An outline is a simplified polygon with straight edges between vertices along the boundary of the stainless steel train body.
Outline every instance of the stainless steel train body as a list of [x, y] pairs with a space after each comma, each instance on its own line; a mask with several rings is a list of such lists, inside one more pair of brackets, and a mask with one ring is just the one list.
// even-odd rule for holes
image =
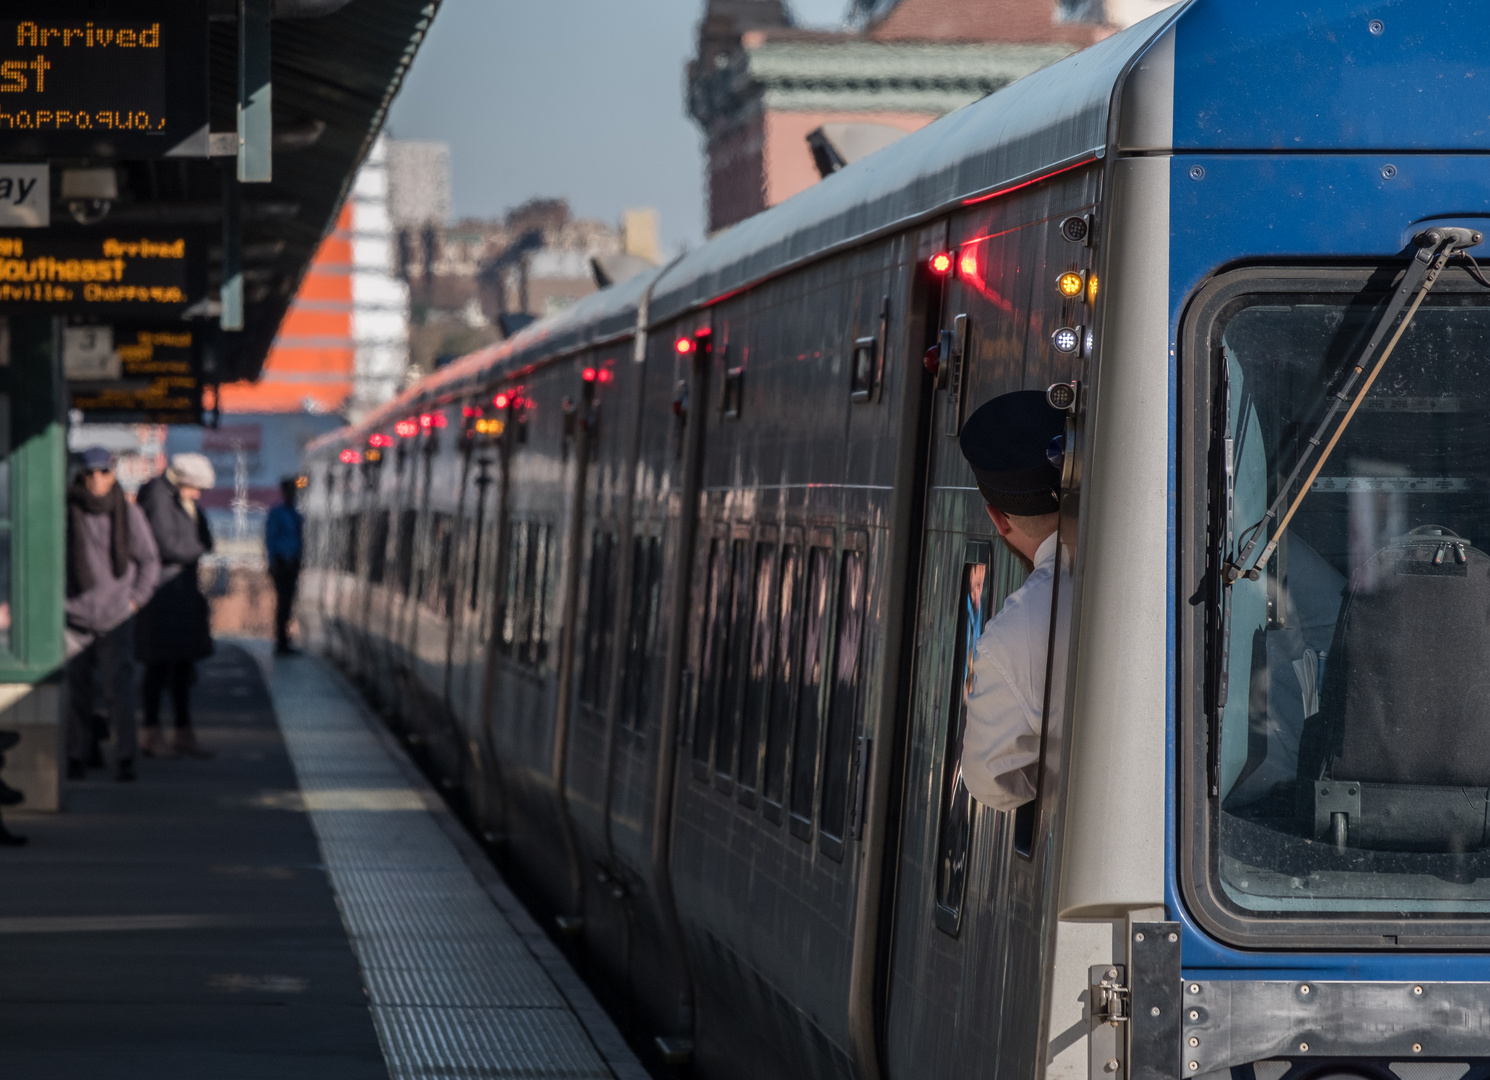
[[[1400, 1059], [1485, 1071], [1490, 966], [1475, 952], [1473, 902], [1347, 899], [1396, 886], [1307, 884], [1322, 846], [1267, 810], [1291, 790], [1268, 731], [1269, 658], [1300, 645], [1285, 616], [1309, 566], [1330, 582], [1331, 537], [1377, 504], [1311, 495], [1291, 556], [1233, 594], [1217, 582], [1215, 514], [1277, 488], [1244, 432], [1295, 431], [1318, 388], [1275, 389], [1244, 328], [1272, 326], [1271, 350], [1306, 349], [1311, 312], [1371, 307], [1421, 222], [1490, 216], [1483, 28], [1452, 0], [1355, 6], [1195, 0], [1150, 19], [955, 113], [713, 240], [669, 267], [596, 294], [489, 351], [464, 358], [309, 452], [311, 551], [301, 615], [317, 641], [352, 671], [621, 991], [637, 1029], [691, 1043], [702, 1076], [1188, 1076], [1239, 1069], [1244, 1080], [1300, 1079], [1321, 1070], [1420, 1080]], [[1051, 651], [1039, 799], [1012, 815], [976, 805], [959, 781], [960, 728], [971, 643], [1023, 574], [995, 537], [954, 437], [969, 410], [1000, 392], [1074, 384], [1060, 536], [1073, 555]], [[1416, 483], [1408, 466], [1370, 466], [1369, 445], [1349, 452], [1389, 479], [1341, 480], [1339, 490], [1381, 492], [1396, 516], [1444, 509], [1390, 500]], [[1445, 293], [1473, 319], [1473, 284], [1454, 269]], [[1225, 704], [1212, 679], [1229, 647], [1234, 690]], [[1243, 800], [1243, 780], [1275, 773], [1281, 786]]]

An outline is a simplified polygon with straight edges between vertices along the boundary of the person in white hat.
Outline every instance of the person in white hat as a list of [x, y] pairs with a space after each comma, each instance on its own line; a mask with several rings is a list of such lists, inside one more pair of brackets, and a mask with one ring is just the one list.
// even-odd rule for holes
[[[197, 569], [200, 558], [214, 547], [206, 517], [198, 505], [202, 492], [214, 486], [215, 474], [209, 459], [198, 453], [173, 454], [165, 474], [148, 482], [139, 490], [138, 503], [150, 524], [162, 562], [159, 588], [137, 617], [136, 658], [146, 667], [143, 682], [144, 732], [141, 749], [147, 757], [212, 757], [212, 753], [199, 745], [192, 727], [189, 701], [196, 661], [213, 653], [208, 603], [199, 585]], [[160, 725], [160, 707], [167, 688], [172, 696], [175, 722], [174, 740], [168, 749]]]

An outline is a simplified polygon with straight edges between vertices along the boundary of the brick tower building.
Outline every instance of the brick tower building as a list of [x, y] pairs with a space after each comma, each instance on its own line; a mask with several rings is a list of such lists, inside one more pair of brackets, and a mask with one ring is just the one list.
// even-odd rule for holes
[[790, 197], [839, 167], [1167, 5], [1170, 0], [856, 0], [852, 30], [810, 31], [794, 26], [784, 0], [708, 0], [698, 33], [698, 50], [688, 67], [688, 108], [706, 136], [708, 229], [717, 231]]

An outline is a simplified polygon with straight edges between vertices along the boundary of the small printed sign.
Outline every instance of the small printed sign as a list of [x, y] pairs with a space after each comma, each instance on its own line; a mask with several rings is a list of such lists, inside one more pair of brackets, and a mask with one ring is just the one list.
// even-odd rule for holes
[[63, 365], [65, 378], [69, 381], [93, 381], [119, 379], [121, 372], [121, 361], [114, 349], [112, 326], [70, 326], [63, 329]]
[[0, 164], [0, 228], [44, 228], [50, 226], [50, 171], [47, 163], [35, 164]]

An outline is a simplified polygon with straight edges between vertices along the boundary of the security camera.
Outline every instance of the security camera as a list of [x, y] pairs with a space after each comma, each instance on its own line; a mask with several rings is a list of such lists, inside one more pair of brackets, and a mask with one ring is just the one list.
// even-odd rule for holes
[[93, 168], [67, 169], [62, 172], [60, 195], [71, 215], [80, 224], [89, 225], [99, 223], [108, 216], [118, 195], [117, 176], [112, 167]]

